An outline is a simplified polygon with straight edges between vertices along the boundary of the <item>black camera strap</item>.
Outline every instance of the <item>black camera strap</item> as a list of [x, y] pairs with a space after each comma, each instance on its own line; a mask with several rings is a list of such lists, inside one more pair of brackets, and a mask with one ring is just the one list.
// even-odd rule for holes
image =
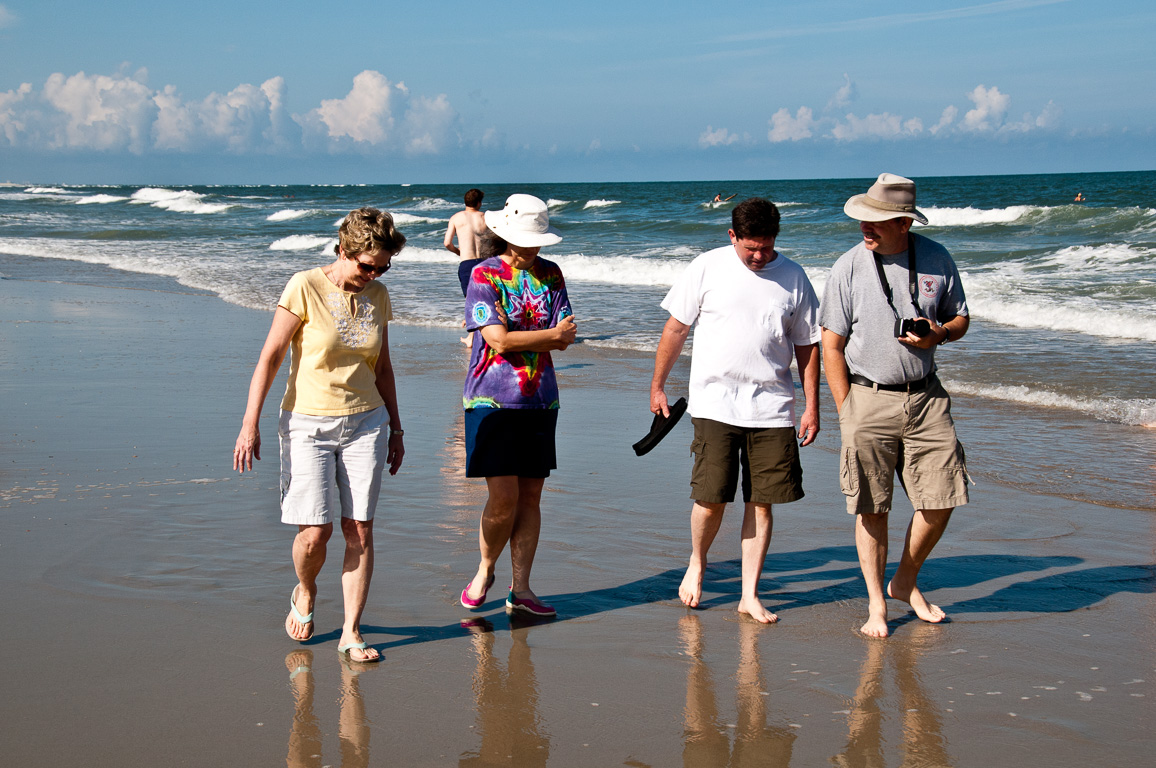
[[[916, 268], [915, 247], [914, 236], [908, 231], [908, 246], [907, 250], [908, 258], [909, 290], [911, 300], [916, 312], [916, 317], [923, 317], [916, 300], [917, 294], [918, 278]], [[881, 256], [876, 253], [874, 259], [881, 286], [889, 304], [898, 320], [900, 316], [893, 302], [893, 293], [885, 275]]]

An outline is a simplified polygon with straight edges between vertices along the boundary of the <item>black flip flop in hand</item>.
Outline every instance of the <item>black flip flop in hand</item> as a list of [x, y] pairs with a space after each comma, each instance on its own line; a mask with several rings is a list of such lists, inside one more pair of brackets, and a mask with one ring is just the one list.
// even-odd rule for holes
[[633, 449], [638, 456], [644, 455], [654, 448], [676, 425], [687, 409], [687, 402], [685, 398], [679, 398], [675, 403], [669, 406], [669, 416], [664, 416], [660, 413], [655, 415], [652, 424], [650, 431], [644, 438], [633, 445]]

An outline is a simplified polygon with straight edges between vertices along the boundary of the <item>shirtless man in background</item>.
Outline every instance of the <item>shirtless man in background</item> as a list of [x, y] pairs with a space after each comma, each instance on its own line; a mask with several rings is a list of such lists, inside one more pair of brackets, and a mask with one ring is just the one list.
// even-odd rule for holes
[[[479, 257], [479, 240], [482, 233], [486, 231], [486, 225], [480, 207], [485, 193], [473, 187], [464, 194], [465, 210], [458, 212], [450, 218], [444, 240], [445, 248], [460, 256], [462, 261], [459, 267], [459, 277], [464, 295], [469, 276]], [[456, 235], [457, 245], [453, 244]]]

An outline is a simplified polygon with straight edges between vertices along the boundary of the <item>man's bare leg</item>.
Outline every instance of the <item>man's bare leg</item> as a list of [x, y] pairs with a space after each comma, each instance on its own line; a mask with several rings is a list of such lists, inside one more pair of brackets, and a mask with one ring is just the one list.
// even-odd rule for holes
[[515, 476], [486, 477], [489, 494], [479, 525], [479, 537], [480, 559], [479, 567], [468, 588], [467, 596], [475, 600], [480, 598], [493, 577], [496, 563], [510, 539], [515, 524], [519, 493], [519, 478]]
[[510, 546], [513, 578], [511, 588], [517, 598], [526, 598], [541, 602], [531, 589], [529, 583], [530, 575], [539, 539], [541, 522], [541, 496], [544, 483], [544, 478], [518, 478], [519, 491], [517, 505], [517, 510], [510, 538]]
[[888, 636], [886, 599], [884, 591], [884, 576], [887, 559], [888, 543], [888, 512], [878, 514], [856, 514], [856, 545], [861, 568], [869, 595], [869, 617], [866, 623], [860, 628], [860, 632], [870, 637], [884, 638]]
[[887, 588], [888, 596], [908, 603], [920, 619], [930, 623], [939, 623], [947, 616], [943, 610], [927, 600], [917, 586], [918, 573], [945, 530], [953, 508], [934, 510], [916, 510], [908, 529], [903, 552], [898, 568]]
[[748, 614], [752, 619], [765, 624], [777, 622], [779, 618], [762, 605], [758, 592], [758, 586], [772, 534], [773, 524], [772, 507], [746, 503], [741, 532], [742, 576], [742, 595], [737, 608], [738, 612]]
[[[372, 521], [357, 521], [350, 518], [342, 518], [341, 525], [346, 545], [343, 564], [342, 581], [345, 615], [339, 647], [364, 642], [360, 629], [360, 623], [367, 599], [374, 563]], [[368, 647], [364, 649], [350, 648], [348, 657], [353, 661], [374, 661], [381, 656], [376, 648]]]
[[679, 589], [679, 595], [682, 602], [689, 607], [697, 607], [701, 599], [703, 578], [707, 561], [707, 554], [720, 527], [726, 503], [704, 503], [696, 501], [692, 509], [691, 519], [692, 551], [688, 567]]
[[[292, 547], [292, 558], [299, 584], [295, 591], [296, 609], [303, 616], [307, 616], [313, 612], [317, 591], [316, 579], [326, 559], [326, 545], [332, 533], [332, 523], [323, 525], [300, 525]], [[299, 641], [309, 640], [313, 633], [313, 622], [301, 623], [291, 611], [286, 618], [285, 627], [290, 637]]]

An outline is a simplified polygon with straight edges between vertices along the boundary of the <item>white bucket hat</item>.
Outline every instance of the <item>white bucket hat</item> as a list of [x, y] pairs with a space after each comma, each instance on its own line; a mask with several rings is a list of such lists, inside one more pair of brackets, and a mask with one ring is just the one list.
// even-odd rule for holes
[[924, 214], [915, 208], [916, 188], [912, 180], [889, 173], [882, 173], [867, 193], [853, 196], [845, 203], [844, 213], [855, 220], [874, 222], [907, 217], [926, 225], [929, 221]]
[[524, 194], [514, 194], [508, 198], [504, 208], [499, 211], [488, 211], [484, 213], [485, 222], [492, 231], [507, 242], [520, 247], [538, 247], [556, 244], [563, 239], [555, 228], [549, 226], [548, 208], [545, 202], [535, 196]]

